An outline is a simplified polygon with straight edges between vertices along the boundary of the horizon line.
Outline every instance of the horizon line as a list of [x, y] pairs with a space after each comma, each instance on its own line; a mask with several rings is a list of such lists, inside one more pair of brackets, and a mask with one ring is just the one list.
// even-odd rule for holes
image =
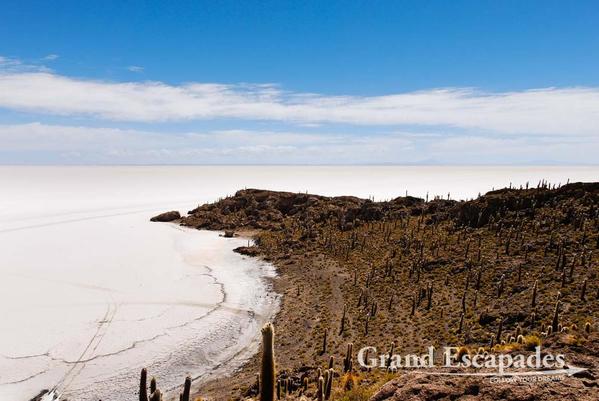
[[599, 167], [599, 163], [536, 163], [532, 162], [528, 163], [426, 163], [318, 163], [105, 163], [4, 163], [0, 162], [0, 167], [182, 167], [186, 166], [191, 167], [239, 167], [250, 166], [263, 167], [278, 166], [301, 167]]

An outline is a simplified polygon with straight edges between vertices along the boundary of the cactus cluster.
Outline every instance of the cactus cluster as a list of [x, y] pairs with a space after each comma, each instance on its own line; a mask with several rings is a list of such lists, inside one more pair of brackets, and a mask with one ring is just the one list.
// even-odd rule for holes
[[[153, 376], [150, 381], [149, 392], [148, 394], [147, 375], [147, 368], [142, 368], [140, 377], [139, 394], [139, 401], [163, 401], [163, 395], [160, 389], [157, 388], [157, 381]], [[183, 391], [179, 394], [179, 401], [191, 401], [191, 389], [192, 379], [188, 375], [185, 379]]]

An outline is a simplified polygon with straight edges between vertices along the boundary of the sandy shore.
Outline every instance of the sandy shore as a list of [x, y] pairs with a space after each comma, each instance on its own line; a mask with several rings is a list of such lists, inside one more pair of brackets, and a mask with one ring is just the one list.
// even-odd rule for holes
[[[312, 361], [312, 367], [324, 364], [329, 358], [328, 353], [324, 355], [317, 355], [312, 351], [321, 338], [307, 338], [306, 334], [323, 327], [334, 325], [341, 317], [342, 310], [339, 306], [345, 302], [341, 290], [341, 285], [348, 276], [335, 262], [315, 252], [303, 255], [288, 255], [277, 252], [267, 252], [260, 257], [276, 265], [277, 275], [272, 281], [275, 292], [282, 295], [280, 310], [275, 316], [274, 323], [277, 329], [275, 347], [278, 363], [281, 367], [302, 365], [307, 360]], [[219, 400], [243, 398], [248, 395], [248, 390], [254, 383], [259, 370], [260, 354], [252, 356], [242, 368], [231, 375], [219, 378], [198, 386], [199, 394], [205, 398]], [[340, 351], [344, 344], [337, 341], [328, 345], [330, 349]]]

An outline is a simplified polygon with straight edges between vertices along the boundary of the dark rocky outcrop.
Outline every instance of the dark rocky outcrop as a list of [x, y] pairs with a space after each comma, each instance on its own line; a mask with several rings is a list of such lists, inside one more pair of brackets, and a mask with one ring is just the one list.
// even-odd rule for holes
[[431, 224], [446, 220], [453, 219], [457, 225], [475, 228], [499, 221], [506, 227], [510, 225], [510, 217], [534, 217], [535, 212], [544, 207], [550, 207], [561, 213], [560, 224], [581, 225], [585, 216], [593, 216], [599, 213], [599, 183], [572, 183], [553, 189], [546, 186], [527, 189], [508, 188], [492, 191], [471, 201], [458, 201], [438, 199], [426, 202], [422, 199], [413, 197], [399, 197], [389, 201], [376, 202], [351, 196], [328, 197], [310, 194], [251, 189], [240, 190], [233, 196], [222, 199], [217, 202], [200, 206], [188, 212], [188, 216], [182, 217], [175, 210], [153, 217], [151, 221], [171, 221], [181, 219], [182, 225], [200, 229], [229, 230], [245, 228], [271, 230], [279, 230], [283, 228], [285, 220], [291, 218], [301, 221], [308, 226], [330, 223], [345, 231], [369, 222], [400, 219], [405, 217], [424, 215], [426, 224]]
[[181, 218], [181, 214], [177, 211], [169, 211], [160, 214], [151, 218], [150, 221], [155, 222], [169, 222], [177, 220]]
[[250, 256], [255, 256], [259, 255], [260, 251], [258, 247], [252, 246], [243, 246], [233, 249], [234, 252], [245, 255]]
[[422, 199], [411, 197], [402, 197], [386, 202], [377, 202], [350, 196], [328, 197], [310, 194], [272, 191], [255, 189], [245, 189], [237, 192], [234, 196], [223, 199], [215, 203], [200, 206], [190, 211], [188, 216], [182, 219], [182, 224], [191, 227], [220, 230], [246, 227], [247, 228], [277, 230], [281, 229], [285, 219], [291, 217], [300, 219], [308, 224], [319, 224], [332, 220], [342, 229], [350, 229], [354, 226], [367, 222], [425, 213], [436, 212], [440, 209], [445, 209], [455, 202], [447, 201], [440, 203], [430, 202], [425, 208], [425, 203]]
[[577, 215], [584, 214], [594, 214], [599, 203], [599, 183], [572, 183], [553, 189], [543, 186], [531, 189], [502, 189], [489, 192], [473, 201], [459, 203], [454, 210], [453, 214], [459, 224], [475, 228], [483, 226], [494, 220], [498, 220], [511, 212], [516, 212], [523, 216], [533, 217], [536, 210], [542, 207], [549, 206], [555, 209], [559, 209], [564, 212], [562, 222], [568, 224], [577, 222]]

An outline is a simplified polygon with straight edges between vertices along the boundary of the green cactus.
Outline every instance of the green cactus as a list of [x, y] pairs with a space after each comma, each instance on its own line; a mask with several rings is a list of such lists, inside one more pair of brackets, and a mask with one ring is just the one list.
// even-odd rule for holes
[[343, 362], [343, 369], [344, 373], [350, 372], [352, 368], [353, 363], [353, 359], [352, 355], [353, 351], [353, 343], [348, 343], [346, 353], [346, 355]]
[[552, 326], [552, 332], [556, 333], [560, 331], [559, 316], [559, 311], [560, 301], [558, 300], [555, 305], [553, 318], [551, 328]]
[[339, 335], [342, 335], [344, 331], [345, 327], [346, 316], [347, 310], [347, 305], [344, 305], [343, 310], [343, 312], [341, 320], [341, 325]]
[[317, 400], [320, 401], [324, 401], [324, 379], [321, 375], [318, 379], [317, 392]]
[[499, 343], [500, 343], [502, 334], [503, 326], [503, 318], [500, 318], [498, 329], [496, 335], [496, 342]]
[[147, 384], [147, 369], [143, 368], [141, 371], [140, 383], [139, 396], [139, 401], [148, 401]]
[[192, 380], [190, 376], [187, 376], [185, 379], [184, 386], [184, 390], [180, 397], [181, 401], [190, 401], [191, 389]]
[[497, 290], [498, 289], [497, 297], [500, 298], [504, 290], [505, 276], [503, 273], [502, 275], [499, 282], [498, 286]]
[[323, 337], [323, 341], [322, 346], [321, 355], [324, 355], [327, 351], [327, 345], [328, 329], [325, 329], [324, 332]]
[[327, 380], [325, 384], [324, 395], [325, 400], [329, 400], [331, 396], [332, 388], [332, 384], [334, 376], [334, 372], [333, 368], [328, 370]]
[[159, 389], [155, 389], [157, 390], [153, 391], [150, 397], [150, 401], [162, 401], [162, 394], [160, 390]]
[[518, 283], [522, 282], [521, 281], [522, 271], [522, 263], [519, 263], [518, 266]]
[[432, 282], [429, 282], [429, 285], [427, 291], [427, 310], [429, 310], [431, 308], [432, 304], [433, 290], [433, 286]]
[[279, 378], [276, 383], [276, 399], [279, 400], [281, 399], [281, 381]]
[[392, 342], [390, 348], [386, 365], [387, 369], [391, 366], [392, 360], [395, 350], [395, 342]]
[[275, 370], [274, 341], [274, 328], [271, 323], [267, 323], [262, 329], [263, 350], [262, 355], [261, 372], [260, 376], [262, 381], [262, 385], [260, 389], [260, 401], [273, 401], [275, 394], [275, 383], [276, 379]]

